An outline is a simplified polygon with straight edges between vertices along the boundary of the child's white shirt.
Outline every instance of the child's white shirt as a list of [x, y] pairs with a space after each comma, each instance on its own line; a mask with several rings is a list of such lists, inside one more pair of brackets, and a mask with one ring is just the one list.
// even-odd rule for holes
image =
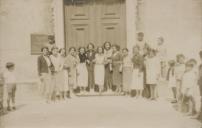
[[185, 64], [177, 64], [175, 68], [175, 72], [176, 80], [182, 80], [182, 77], [185, 71]]
[[55, 71], [59, 71], [60, 70], [61, 62], [60, 57], [58, 56], [51, 55], [50, 58], [53, 65], [55, 69]]
[[182, 88], [185, 89], [193, 89], [196, 84], [196, 81], [197, 77], [195, 71], [196, 70], [191, 70], [193, 71], [185, 72], [182, 79]]
[[12, 84], [16, 83], [16, 76], [14, 71], [12, 71], [12, 72], [7, 70], [7, 71], [4, 72], [5, 85], [6, 84]]

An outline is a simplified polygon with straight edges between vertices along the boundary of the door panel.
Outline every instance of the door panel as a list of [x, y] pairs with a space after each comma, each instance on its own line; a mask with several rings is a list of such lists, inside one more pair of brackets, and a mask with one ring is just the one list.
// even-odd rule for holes
[[75, 1], [69, 0], [64, 0], [65, 5], [65, 22], [66, 44], [66, 48], [73, 46], [77, 47], [81, 46], [85, 46], [90, 42], [94, 43], [96, 45], [94, 46], [103, 45], [104, 41], [109, 41], [113, 44], [117, 44], [121, 46], [121, 47], [125, 47], [126, 45], [125, 14], [125, 1], [123, 0], [73, 0]]

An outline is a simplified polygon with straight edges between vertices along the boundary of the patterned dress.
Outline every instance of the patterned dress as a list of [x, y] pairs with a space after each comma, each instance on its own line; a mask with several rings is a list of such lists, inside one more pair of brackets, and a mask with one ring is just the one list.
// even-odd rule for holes
[[113, 85], [117, 86], [121, 86], [122, 84], [122, 75], [120, 71], [120, 69], [122, 62], [122, 57], [121, 53], [117, 51], [118, 52], [113, 53], [111, 59], [112, 57], [112, 72], [113, 70], [112, 75], [112, 81]]
[[70, 69], [69, 74], [69, 83], [70, 87], [74, 88], [75, 90], [77, 87], [77, 65], [79, 62], [79, 61], [78, 57], [73, 56], [71, 55], [67, 55], [66, 59], [65, 60], [64, 65], [65, 67]]
[[147, 57], [146, 64], [146, 84], [157, 84], [158, 81], [157, 81], [160, 74], [160, 66], [158, 57], [154, 56], [156, 57], [148, 58]]

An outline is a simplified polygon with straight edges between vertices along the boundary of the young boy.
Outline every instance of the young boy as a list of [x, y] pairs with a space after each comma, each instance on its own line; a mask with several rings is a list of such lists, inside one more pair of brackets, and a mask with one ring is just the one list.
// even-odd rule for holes
[[[197, 78], [194, 68], [194, 64], [190, 61], [189, 60], [186, 64], [185, 72], [182, 78], [182, 108], [184, 108], [184, 105], [188, 104], [188, 108], [189, 112], [188, 110], [189, 114], [188, 112], [189, 115], [196, 114], [195, 103], [193, 97], [194, 92], [194, 88], [196, 84], [196, 78]], [[190, 109], [191, 108], [193, 109]], [[191, 110], [193, 111], [190, 111]]]
[[176, 103], [177, 101], [176, 97], [177, 99], [176, 81], [175, 74], [175, 60], [170, 60], [169, 63], [169, 68], [167, 73], [167, 77], [169, 88], [172, 90], [173, 98], [171, 102], [172, 103]]
[[10, 111], [11, 111], [11, 109], [15, 110], [16, 109], [15, 105], [15, 101], [16, 87], [16, 77], [14, 73], [15, 69], [15, 64], [11, 62], [9, 62], [6, 64], [6, 68], [7, 70], [4, 75], [5, 81], [5, 85], [7, 89], [8, 96], [7, 101], [7, 110]]
[[[177, 61], [175, 68], [176, 83], [177, 95], [178, 109], [182, 108], [181, 107], [181, 91], [182, 81], [182, 77], [184, 73], [185, 69], [185, 65], [184, 60], [185, 62], [185, 56], [182, 54], [178, 54], [176, 57], [176, 63]], [[179, 111], [181, 111], [180, 109]]]

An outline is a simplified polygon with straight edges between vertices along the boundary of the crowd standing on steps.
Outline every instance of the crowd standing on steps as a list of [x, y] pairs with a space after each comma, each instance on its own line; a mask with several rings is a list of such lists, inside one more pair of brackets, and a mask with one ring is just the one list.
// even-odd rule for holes
[[[41, 48], [41, 54], [37, 60], [37, 69], [40, 82], [40, 94], [43, 96], [47, 103], [51, 103], [58, 102], [62, 100], [66, 100], [73, 97], [88, 95], [117, 95], [135, 97], [135, 99], [140, 98], [144, 98], [153, 101], [158, 100], [159, 96], [158, 87], [160, 82], [163, 81], [168, 83], [168, 88], [172, 95], [171, 103], [175, 105], [177, 110], [184, 113], [188, 116], [202, 120], [202, 110], [197, 109], [198, 97], [202, 96], [202, 64], [191, 58], [189, 59], [180, 53], [176, 55], [176, 59], [168, 60], [167, 57], [167, 52], [163, 37], [157, 38], [157, 47], [155, 48], [151, 47], [144, 39], [144, 33], [140, 32], [137, 35], [137, 40], [131, 52], [126, 48], [122, 48], [116, 44], [112, 44], [108, 41], [104, 42], [102, 46], [96, 46], [91, 42], [87, 46], [71, 47], [67, 51], [63, 48], [60, 49], [56, 46], [54, 41], [50, 40], [49, 44]], [[7, 111], [16, 110], [15, 96], [17, 88], [15, 69], [15, 65], [13, 62], [9, 62], [5, 65], [6, 71], [4, 72], [0, 68], [0, 110], [3, 111], [5, 101], [7, 102]], [[202, 61], [202, 51], [200, 51], [199, 55]], [[5, 100], [5, 94], [7, 95]]]

